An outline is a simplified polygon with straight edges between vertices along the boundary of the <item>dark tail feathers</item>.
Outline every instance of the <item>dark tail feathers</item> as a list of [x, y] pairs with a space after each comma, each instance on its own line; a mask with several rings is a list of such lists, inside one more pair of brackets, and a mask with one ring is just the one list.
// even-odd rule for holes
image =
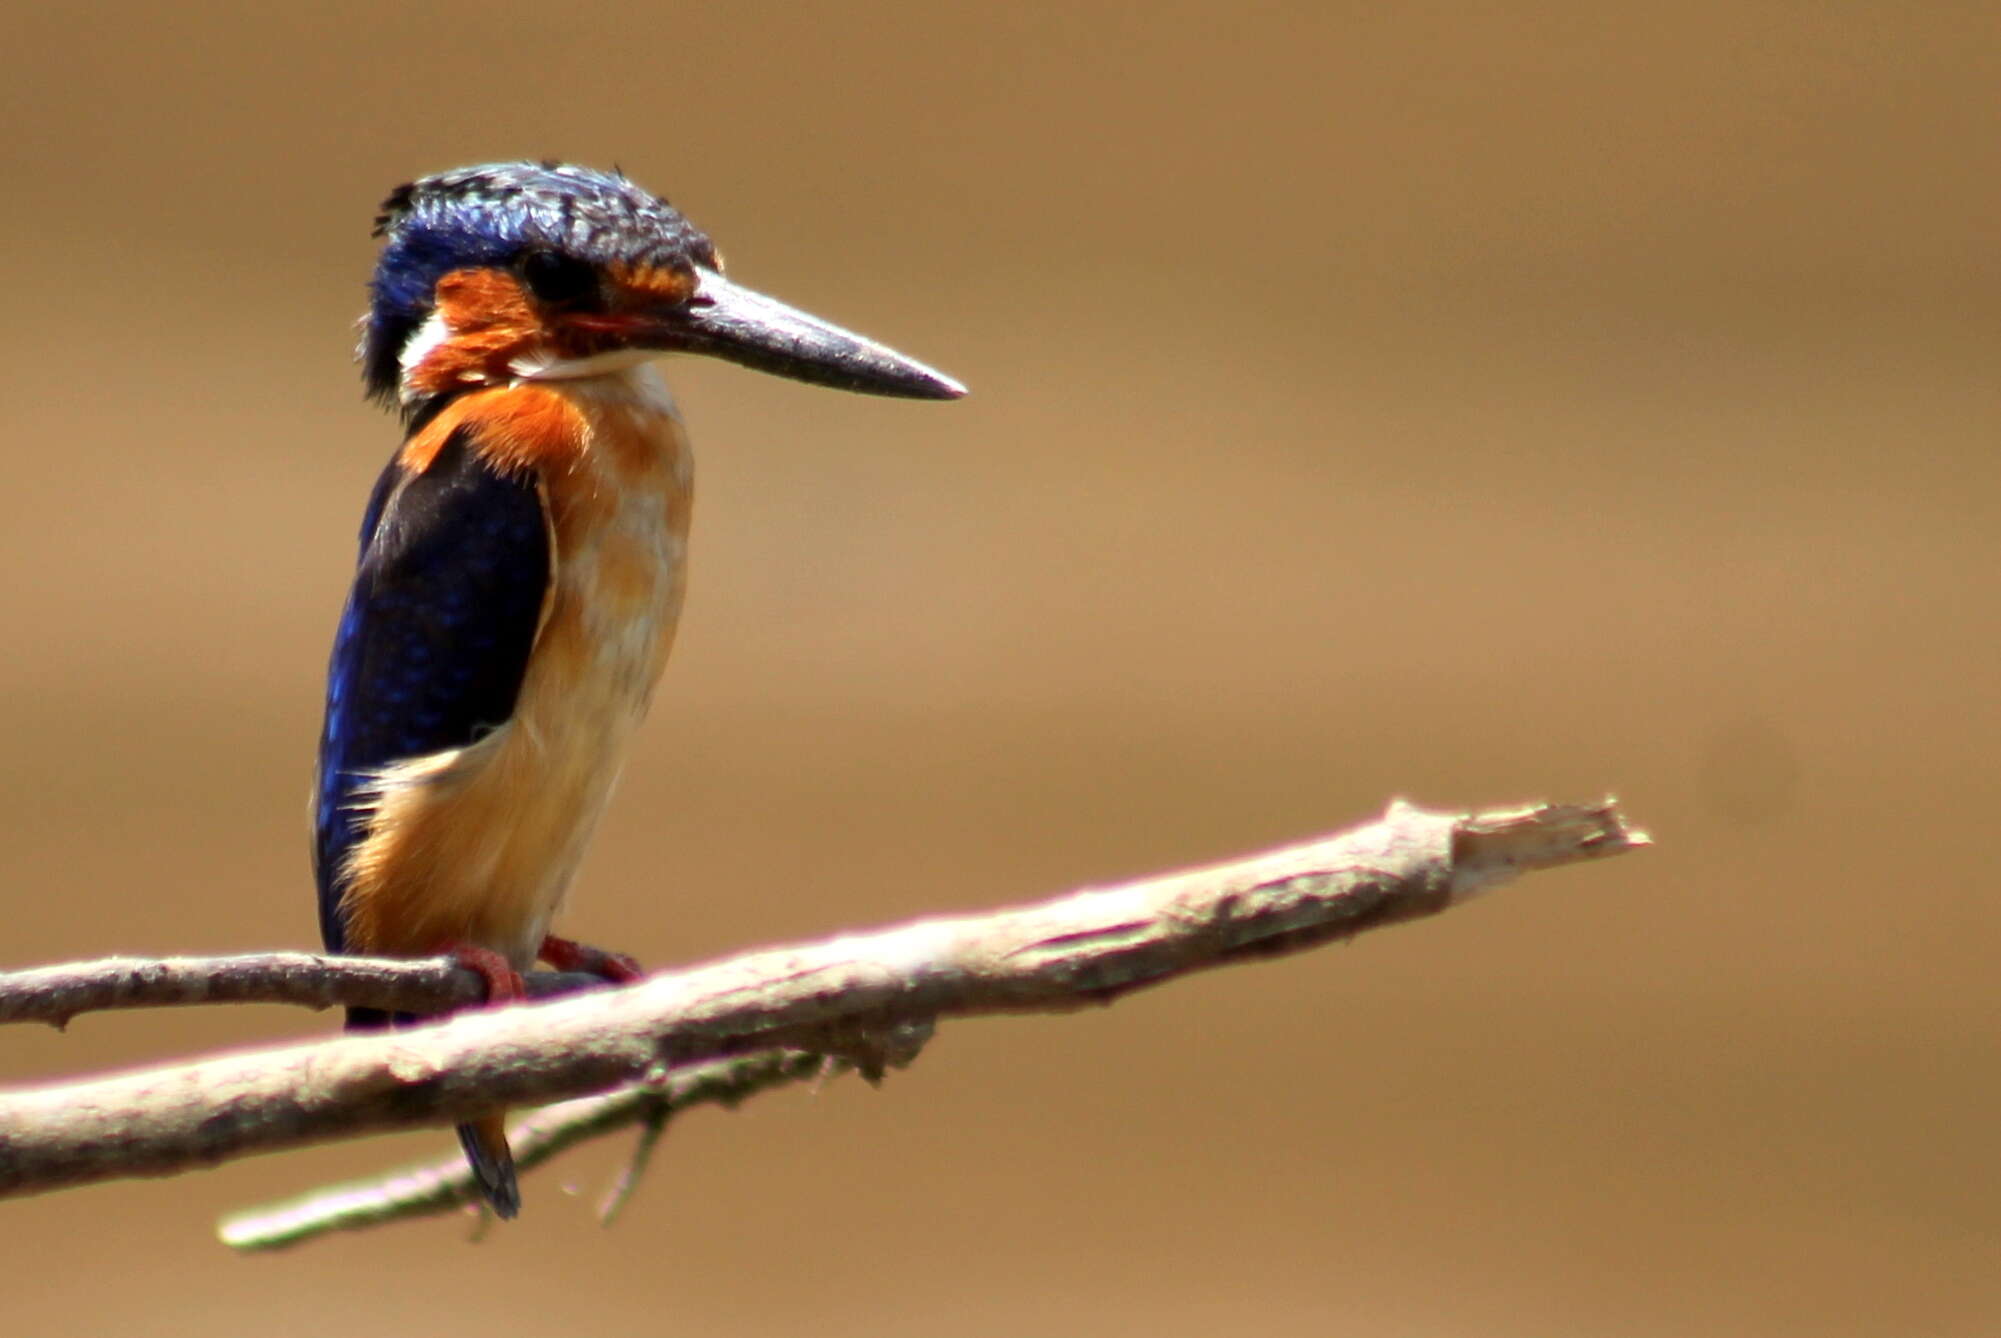
[[457, 1125], [457, 1132], [480, 1191], [495, 1214], [502, 1219], [513, 1219], [520, 1210], [520, 1194], [514, 1161], [505, 1134], [503, 1117], [496, 1115]]
[[[457, 1133], [482, 1196], [498, 1217], [508, 1219], [516, 1218], [520, 1207], [520, 1194], [514, 1161], [505, 1134], [503, 1117], [495, 1115], [457, 1126]], [[351, 1031], [372, 1030], [417, 1020], [413, 1015], [391, 1014], [369, 1008], [349, 1008], [346, 1028]]]

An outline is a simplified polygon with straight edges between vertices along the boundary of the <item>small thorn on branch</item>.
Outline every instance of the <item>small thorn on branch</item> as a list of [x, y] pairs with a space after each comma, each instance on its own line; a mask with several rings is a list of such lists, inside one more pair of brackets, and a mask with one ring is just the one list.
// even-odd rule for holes
[[609, 1227], [627, 1205], [650, 1164], [653, 1153], [671, 1117], [671, 1111], [664, 1102], [656, 1098], [643, 1106], [638, 1117], [639, 1132], [630, 1156], [599, 1204], [597, 1216], [601, 1226]]

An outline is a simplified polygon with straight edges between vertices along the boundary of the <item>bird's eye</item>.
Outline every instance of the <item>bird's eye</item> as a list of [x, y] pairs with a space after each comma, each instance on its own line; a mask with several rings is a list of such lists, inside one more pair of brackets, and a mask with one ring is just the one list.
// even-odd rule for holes
[[573, 303], [595, 296], [598, 290], [598, 276], [594, 267], [587, 262], [546, 250], [533, 250], [524, 255], [519, 263], [523, 281], [536, 298], [546, 303]]

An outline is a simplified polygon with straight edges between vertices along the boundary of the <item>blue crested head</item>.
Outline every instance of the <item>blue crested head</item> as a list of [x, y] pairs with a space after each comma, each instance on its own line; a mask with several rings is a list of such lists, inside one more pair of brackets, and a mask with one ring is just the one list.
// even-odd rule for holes
[[708, 238], [663, 200], [639, 188], [619, 173], [554, 162], [516, 162], [471, 166], [425, 177], [399, 187], [384, 202], [373, 233], [384, 241], [370, 288], [372, 300], [360, 352], [369, 392], [388, 399], [397, 393], [400, 351], [430, 313], [438, 279], [457, 269], [514, 265], [533, 252], [551, 253], [597, 266], [614, 263], [685, 271], [696, 265], [717, 268], [716, 253]]
[[360, 353], [368, 388], [379, 398], [401, 405], [409, 421], [474, 387], [599, 375], [653, 356], [682, 353], [712, 356], [782, 377], [865, 393], [921, 398], [953, 398], [965, 392], [957, 382], [883, 346], [743, 287], [723, 275], [715, 248], [681, 213], [620, 175], [567, 164], [518, 162], [466, 167], [400, 186], [385, 202], [375, 230], [382, 241]]

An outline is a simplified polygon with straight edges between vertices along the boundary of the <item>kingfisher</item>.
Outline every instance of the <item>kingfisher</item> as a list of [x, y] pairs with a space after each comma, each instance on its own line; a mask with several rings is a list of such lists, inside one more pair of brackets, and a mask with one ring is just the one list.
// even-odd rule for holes
[[[451, 170], [397, 187], [375, 221], [381, 243], [358, 355], [369, 395], [400, 412], [404, 438], [375, 485], [361, 521], [358, 564], [332, 648], [314, 802], [314, 858], [322, 936], [329, 952], [410, 957], [450, 954], [482, 974], [492, 1003], [521, 997], [521, 973], [538, 960], [623, 981], [640, 974], [633, 960], [548, 933], [666, 661], [682, 603], [692, 488], [690, 443], [656, 361], [670, 352], [703, 353], [795, 380], [877, 395], [949, 400], [965, 393], [956, 381], [901, 354], [736, 284], [709, 239], [674, 208], [617, 172], [554, 162], [508, 162]], [[458, 1127], [480, 1196], [503, 1219], [519, 1212], [519, 1185], [499, 1115]], [[362, 1030], [408, 1020], [353, 1008], [347, 1026]]]

